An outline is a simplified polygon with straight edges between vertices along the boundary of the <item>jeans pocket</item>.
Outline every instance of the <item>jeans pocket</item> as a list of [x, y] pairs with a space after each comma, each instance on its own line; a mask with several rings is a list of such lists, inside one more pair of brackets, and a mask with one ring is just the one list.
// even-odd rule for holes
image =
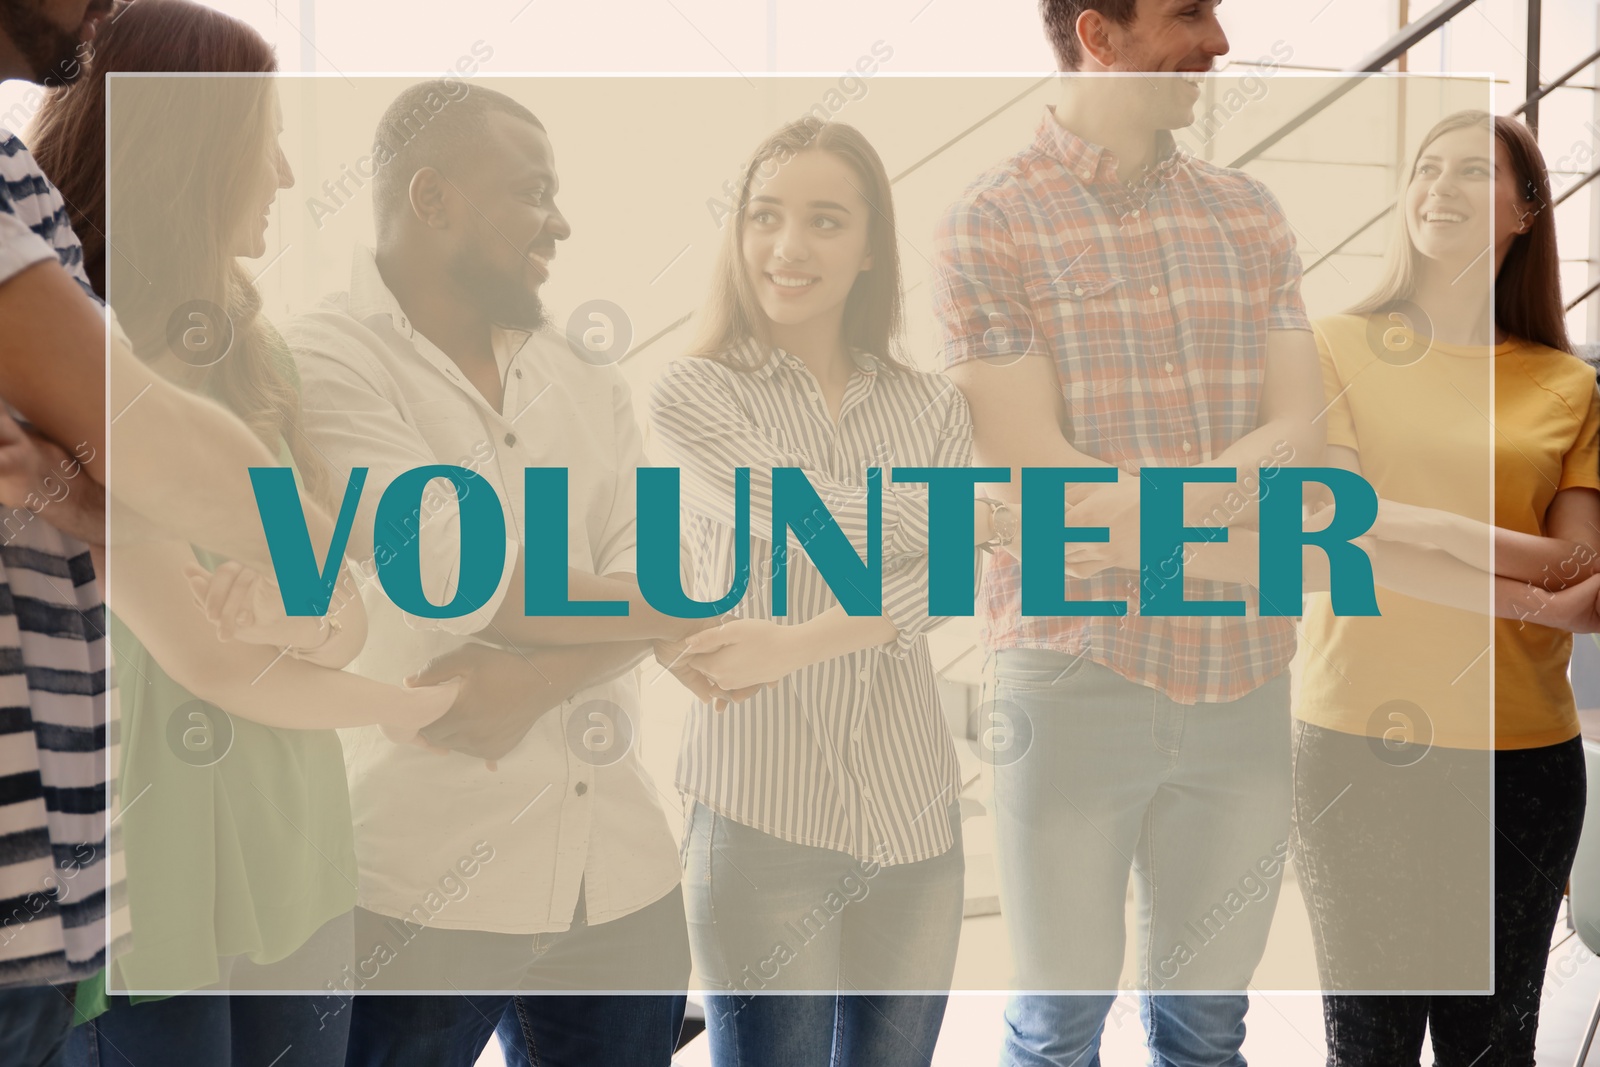
[[1067, 653], [1038, 649], [1003, 650], [995, 656], [995, 691], [997, 699], [1002, 699], [1009, 693], [1024, 693], [1043, 690], [1053, 690], [1070, 683], [1083, 676], [1092, 665], [1087, 649], [1074, 653]]

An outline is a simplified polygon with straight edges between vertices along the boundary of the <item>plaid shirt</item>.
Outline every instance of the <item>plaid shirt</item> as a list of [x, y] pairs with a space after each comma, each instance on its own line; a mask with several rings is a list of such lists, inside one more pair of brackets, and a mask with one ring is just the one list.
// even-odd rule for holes
[[[1258, 426], [1268, 332], [1311, 329], [1299, 294], [1301, 270], [1291, 230], [1271, 193], [1252, 176], [1206, 164], [1178, 151], [1165, 133], [1163, 158], [1130, 187], [1117, 179], [1115, 154], [1070, 134], [1047, 110], [1031, 145], [976, 180], [940, 223], [936, 255], [936, 297], [946, 364], [1006, 355], [1048, 354], [1054, 362], [1066, 412], [1062, 432], [1073, 447], [1131, 474], [1144, 466], [1183, 466], [1208, 461]], [[1067, 599], [1127, 601], [1127, 617], [1021, 617], [1019, 566], [1009, 556], [995, 556], [981, 597], [989, 649], [1036, 648], [1083, 654], [1182, 703], [1235, 700], [1283, 671], [1295, 651], [1294, 623], [1286, 618], [1140, 617], [1137, 571], [1116, 568], [1064, 583]], [[1244, 599], [1253, 615], [1255, 591], [1247, 585], [1185, 578], [1187, 600]], [[1253, 496], [1258, 475], [1240, 470], [1240, 500]]]

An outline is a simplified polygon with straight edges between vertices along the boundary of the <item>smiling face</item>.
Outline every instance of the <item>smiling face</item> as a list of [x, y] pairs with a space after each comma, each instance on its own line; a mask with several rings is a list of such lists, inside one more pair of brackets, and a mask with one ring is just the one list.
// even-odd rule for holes
[[1092, 11], [1079, 18], [1081, 70], [1160, 73], [1162, 77], [1119, 79], [1119, 90], [1140, 92], [1157, 128], [1176, 129], [1190, 125], [1200, 93], [1200, 76], [1212, 69], [1215, 60], [1229, 51], [1229, 43], [1216, 14], [1220, 0], [1138, 0], [1133, 20], [1123, 25]]
[[39, 83], [49, 77], [54, 84], [70, 83], [81, 73], [82, 64], [74, 61], [80, 46], [93, 39], [100, 23], [113, 14], [114, 0], [0, 0], [0, 31], [20, 55], [27, 68], [23, 71], [7, 72], [5, 76], [23, 76]]
[[1531, 227], [1533, 205], [1523, 197], [1524, 179], [1518, 175], [1503, 146], [1486, 127], [1473, 127], [1449, 131], [1428, 144], [1419, 156], [1405, 194], [1406, 224], [1413, 246], [1424, 258], [1451, 269], [1464, 270], [1484, 255], [1492, 241], [1496, 264], [1518, 235]]
[[266, 234], [271, 209], [279, 191], [294, 186], [294, 174], [281, 147], [282, 122], [281, 107], [274, 90], [268, 93], [266, 128], [271, 134], [263, 139], [261, 150], [239, 178], [243, 208], [236, 230], [228, 248], [229, 254], [245, 258], [260, 258], [267, 250]]
[[[836, 331], [858, 274], [871, 268], [871, 208], [858, 190], [863, 181], [848, 164], [831, 152], [813, 149], [795, 154], [766, 181], [753, 180], [742, 224], [741, 253], [748, 284], [766, 317], [778, 328], [810, 325], [825, 317]], [[771, 174], [772, 164], [767, 164], [757, 172]]]
[[552, 148], [545, 131], [520, 118], [501, 112], [492, 112], [484, 119], [487, 127], [480, 150], [449, 184], [457, 190], [450, 224], [457, 234], [445, 267], [496, 324], [532, 330], [546, 322], [539, 291], [549, 276], [557, 241], [568, 239], [572, 230], [554, 202], [559, 187]]

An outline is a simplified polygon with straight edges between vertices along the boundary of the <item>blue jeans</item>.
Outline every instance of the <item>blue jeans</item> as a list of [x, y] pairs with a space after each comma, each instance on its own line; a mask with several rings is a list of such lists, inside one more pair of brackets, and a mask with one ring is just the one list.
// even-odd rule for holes
[[[581, 901], [569, 932], [527, 935], [433, 929], [405, 930], [395, 921], [358, 909], [356, 919], [357, 957], [386, 942], [394, 955], [369, 988], [428, 990], [450, 986], [462, 990], [529, 990], [524, 996], [505, 993], [405, 996], [357, 995], [351, 1025], [347, 1067], [472, 1067], [493, 1033], [498, 1036], [509, 1067], [590, 1067], [668, 1067], [675, 1049], [687, 1000], [683, 994], [658, 992], [686, 987], [690, 963], [681, 891], [675, 889], [660, 900], [625, 917], [589, 926]], [[658, 991], [650, 995], [590, 995], [587, 991], [632, 988]]]
[[[1246, 995], [1141, 995], [1140, 1016], [1146, 1031], [1151, 1067], [1246, 1067], [1239, 1050], [1245, 1037]], [[1100, 1067], [1099, 1044], [1114, 996], [1082, 994], [1065, 996], [1015, 996], [1009, 1002], [1005, 1014], [1006, 1032], [1002, 1063], [1010, 1067]]]
[[962, 915], [964, 862], [958, 803], [947, 807], [955, 844], [944, 854], [918, 862], [889, 866], [862, 863], [841, 852], [791, 843], [717, 814], [697, 802], [687, 825], [684, 848], [686, 910], [697, 971], [713, 994], [707, 997], [707, 1030], [716, 1063], [754, 1067], [824, 1067], [847, 1064], [899, 1067], [928, 1064], [937, 1039], [953, 971]]
[[358, 996], [347, 1063], [352, 1067], [473, 1067], [492, 1033], [498, 1036], [508, 1067], [592, 1067], [669, 1067], [684, 1014], [685, 997], [654, 995], [490, 995], [450, 996]]
[[1282, 675], [1236, 701], [1184, 706], [1087, 658], [1043, 650], [1003, 650], [996, 655], [995, 713], [1008, 717], [1010, 736], [1029, 739], [1026, 751], [995, 766], [996, 833], [1002, 900], [1021, 990], [1094, 993], [1101, 996], [1014, 998], [1003, 1062], [1018, 1067], [1087, 1067], [1096, 1062], [1103, 1021], [1118, 988], [1126, 945], [1125, 908], [1131, 874], [1138, 908], [1135, 957], [1153, 1063], [1165, 1067], [1232, 1067], [1240, 1064], [1246, 988], [1264, 951], [1287, 858], [1292, 786], [1288, 676]]
[[316, 996], [187, 994], [133, 1005], [124, 997], [113, 998], [110, 1010], [73, 1031], [70, 1058], [71, 1067], [147, 1067], [151, 1064], [203, 1064], [219, 1067], [228, 1065], [274, 1062], [276, 1067], [343, 1067], [350, 1013], [328, 1007], [342, 998]]
[[65, 1062], [62, 1055], [71, 1025], [74, 987], [45, 985], [0, 989], [0, 1063], [8, 1067], [59, 1067]]

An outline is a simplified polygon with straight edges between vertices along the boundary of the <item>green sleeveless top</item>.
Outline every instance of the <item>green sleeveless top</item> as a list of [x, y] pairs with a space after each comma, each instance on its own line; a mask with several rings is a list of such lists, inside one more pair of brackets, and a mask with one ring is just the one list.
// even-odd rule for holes
[[[120, 617], [108, 614], [122, 710], [120, 789], [132, 939], [128, 950], [107, 964], [117, 975], [116, 987], [173, 993], [202, 988], [219, 980], [219, 957], [241, 955], [257, 964], [273, 963], [290, 955], [326, 922], [354, 908], [357, 878], [351, 814], [341, 744], [335, 731], [279, 729], [246, 720], [203, 702], [171, 678]], [[77, 986], [77, 1022], [107, 1010], [105, 971]], [[201, 564], [213, 569], [220, 559], [197, 549]], [[293, 465], [285, 446], [279, 450], [286, 465]], [[133, 996], [134, 1002], [160, 997]]]

